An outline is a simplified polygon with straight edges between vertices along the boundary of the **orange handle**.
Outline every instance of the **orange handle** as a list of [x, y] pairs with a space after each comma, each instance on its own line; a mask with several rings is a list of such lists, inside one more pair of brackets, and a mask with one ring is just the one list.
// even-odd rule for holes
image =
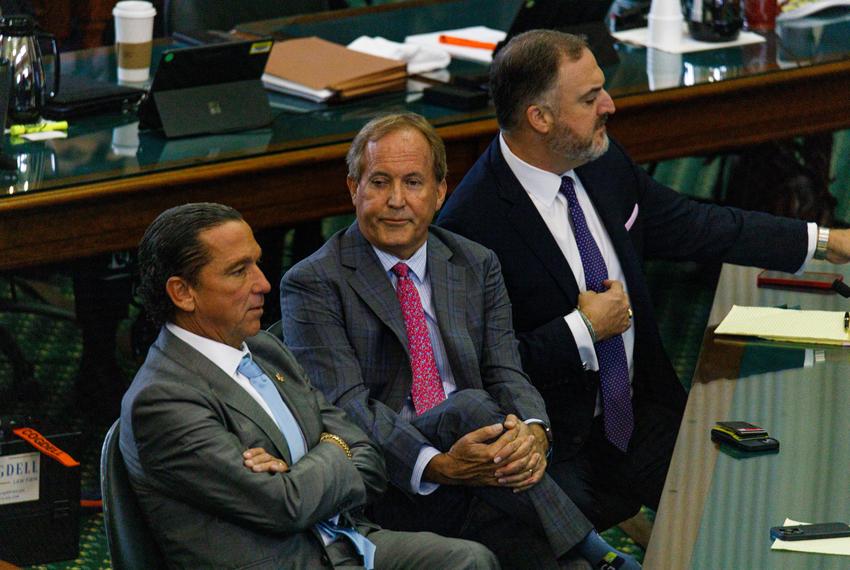
[[493, 43], [467, 39], [446, 35], [439, 35], [439, 42], [445, 44], [466, 47], [484, 49], [491, 50], [489, 51], [495, 50], [497, 44]]
[[63, 465], [67, 467], [76, 467], [81, 465], [68, 454], [53, 444], [45, 437], [33, 428], [25, 427], [23, 428], [17, 428], [13, 430], [14, 434], [23, 439], [42, 453], [58, 461]]

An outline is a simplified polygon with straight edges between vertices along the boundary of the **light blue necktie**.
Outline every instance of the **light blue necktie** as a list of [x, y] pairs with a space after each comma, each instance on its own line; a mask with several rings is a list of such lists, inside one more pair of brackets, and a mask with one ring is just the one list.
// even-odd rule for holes
[[[283, 400], [279, 392], [269, 378], [251, 358], [249, 354], [244, 355], [237, 368], [238, 372], [248, 378], [250, 382], [270, 408], [275, 421], [282, 433], [290, 449], [293, 464], [306, 454], [306, 447], [304, 438], [295, 418], [290, 410]], [[363, 558], [365, 569], [370, 570], [374, 567], [375, 545], [367, 538], [354, 529], [340, 526], [331, 521], [324, 521], [316, 524], [316, 527], [335, 539], [341, 536], [348, 538]]]
[[236, 371], [248, 378], [250, 382], [270, 408], [273, 416], [286, 441], [291, 453], [293, 465], [306, 453], [306, 449], [303, 436], [296, 420], [289, 408], [285, 405], [278, 390], [267, 376], [251, 358], [247, 353], [242, 359]]

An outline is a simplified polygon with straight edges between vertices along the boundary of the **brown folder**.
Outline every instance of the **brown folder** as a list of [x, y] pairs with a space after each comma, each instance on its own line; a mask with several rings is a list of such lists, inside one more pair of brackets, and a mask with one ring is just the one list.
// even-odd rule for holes
[[274, 80], [282, 80], [297, 86], [302, 86], [314, 92], [333, 91], [335, 98], [347, 98], [364, 94], [403, 88], [407, 65], [403, 61], [384, 58], [351, 50], [343, 46], [315, 37], [308, 37], [276, 42], [271, 52], [265, 69], [264, 82], [268, 88], [288, 91]]

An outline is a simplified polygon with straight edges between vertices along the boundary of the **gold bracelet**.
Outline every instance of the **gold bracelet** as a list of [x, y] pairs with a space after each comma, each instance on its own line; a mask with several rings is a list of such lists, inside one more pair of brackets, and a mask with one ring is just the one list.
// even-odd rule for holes
[[341, 448], [349, 459], [353, 458], [351, 451], [347, 443], [340, 437], [334, 434], [326, 432], [322, 432], [320, 438], [320, 442], [331, 442], [335, 444]]

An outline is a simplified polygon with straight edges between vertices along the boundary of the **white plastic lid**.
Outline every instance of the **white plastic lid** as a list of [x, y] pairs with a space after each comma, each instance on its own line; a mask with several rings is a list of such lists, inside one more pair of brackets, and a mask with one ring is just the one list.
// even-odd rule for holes
[[156, 14], [156, 10], [151, 2], [140, 0], [122, 0], [115, 5], [112, 12], [113, 16], [125, 18], [153, 18]]

